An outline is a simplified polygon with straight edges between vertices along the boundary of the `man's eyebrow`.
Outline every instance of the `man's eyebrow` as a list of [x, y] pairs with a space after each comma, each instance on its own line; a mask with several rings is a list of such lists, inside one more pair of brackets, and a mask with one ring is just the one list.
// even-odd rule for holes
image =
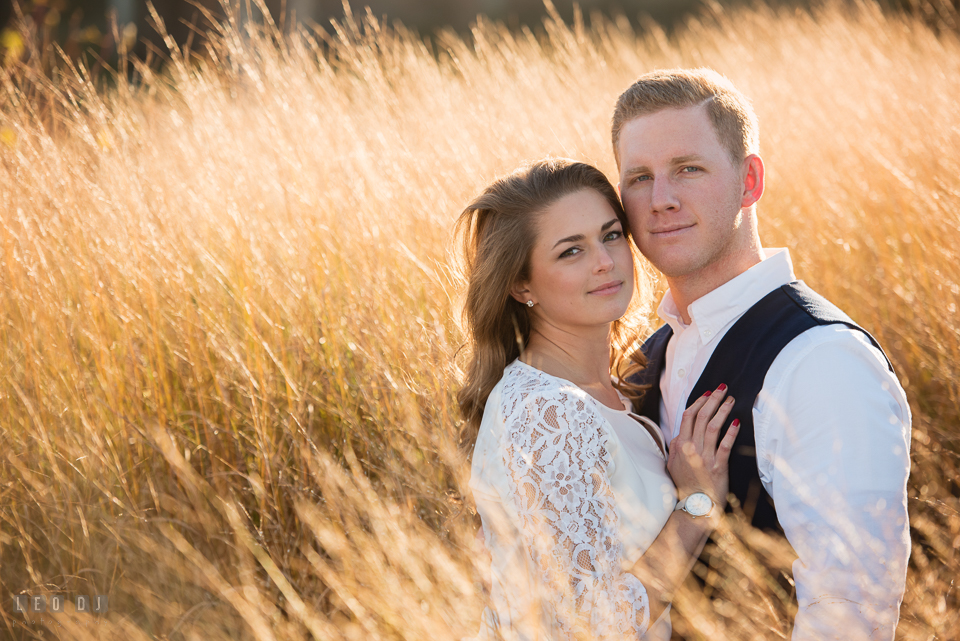
[[[702, 156], [698, 154], [688, 154], [671, 158], [670, 163], [671, 166], [679, 165], [691, 162], [698, 162], [702, 160]], [[650, 169], [644, 165], [633, 167], [623, 172], [623, 176], [627, 177], [650, 172]]]
[[698, 154], [689, 154], [687, 155], [675, 157], [671, 159], [671, 164], [674, 165], [684, 164], [689, 162], [702, 160], [702, 157]]
[[[558, 240], [553, 247], [554, 249], [561, 244], [568, 242], [577, 242], [585, 239], [584, 234], [577, 234]], [[601, 226], [601, 232], [605, 231], [614, 225], [621, 221], [617, 218], [613, 218]]]
[[640, 174], [649, 172], [649, 169], [645, 166], [639, 166], [637, 167], [633, 167], [623, 172], [623, 176], [632, 176]]

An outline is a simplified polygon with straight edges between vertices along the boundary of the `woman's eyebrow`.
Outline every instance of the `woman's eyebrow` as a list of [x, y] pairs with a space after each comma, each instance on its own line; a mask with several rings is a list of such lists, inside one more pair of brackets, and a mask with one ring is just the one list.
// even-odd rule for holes
[[558, 240], [553, 247], [554, 249], [561, 244], [567, 242], [575, 242], [580, 241], [585, 239], [585, 236], [582, 234], [578, 234], [571, 236]]
[[[558, 240], [553, 247], [554, 248], [565, 242], [577, 242], [585, 239], [584, 234], [577, 234]], [[614, 225], [620, 222], [618, 218], [614, 218], [601, 226], [601, 232], [605, 231]]]

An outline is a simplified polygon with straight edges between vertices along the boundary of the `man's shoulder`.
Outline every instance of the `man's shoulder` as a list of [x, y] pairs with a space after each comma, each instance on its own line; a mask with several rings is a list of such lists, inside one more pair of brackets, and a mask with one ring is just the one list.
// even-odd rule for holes
[[765, 378], [764, 389], [772, 392], [779, 388], [783, 393], [799, 380], [808, 382], [833, 380], [838, 376], [852, 384], [871, 386], [879, 382], [881, 387], [892, 391], [901, 389], [896, 376], [890, 367], [886, 356], [866, 333], [842, 324], [827, 324], [814, 327], [798, 335], [783, 348], [771, 365]]
[[851, 353], [863, 355], [869, 354], [880, 359], [885, 368], [892, 369], [881, 347], [874, 337], [838, 306], [811, 288], [802, 281], [793, 281], [773, 290], [738, 321], [747, 323], [732, 335], [744, 340], [770, 340], [783, 346], [774, 360], [781, 360], [793, 353], [812, 350], [819, 344], [833, 343], [839, 349], [855, 347]]
[[817, 325], [798, 334], [784, 349], [787, 359], [792, 355], [820, 353], [831, 350], [839, 350], [847, 353], [852, 357], [866, 358], [879, 361], [885, 369], [890, 368], [889, 362], [880, 345], [872, 335], [843, 310], [831, 301], [811, 288], [801, 281], [796, 281], [782, 287], [783, 291], [817, 321]]
[[802, 309], [809, 314], [821, 324], [842, 323], [856, 324], [850, 316], [838, 306], [801, 280], [797, 280], [786, 284], [778, 289]]
[[[892, 375], [892, 367], [878, 342], [839, 307], [801, 281], [793, 281], [773, 290], [744, 316], [731, 330], [726, 338], [734, 342], [729, 345], [757, 345], [752, 353], [763, 361], [753, 365], [767, 368], [762, 383], [762, 388], [770, 391], [772, 382], [775, 388], [781, 386], [776, 382], [799, 375], [806, 378], [819, 372], [824, 376], [840, 371], [857, 372], [878, 370], [868, 378]], [[730, 356], [729, 348], [724, 355]]]
[[895, 373], [890, 369], [883, 353], [873, 345], [864, 333], [842, 325], [821, 325], [804, 332], [785, 347], [771, 365], [765, 377], [763, 386], [754, 406], [755, 432], [758, 443], [765, 439], [773, 425], [792, 425], [801, 432], [811, 431], [810, 421], [836, 425], [838, 420], [847, 431], [855, 424], [881, 425], [889, 419], [891, 425], [910, 424], [911, 414], [906, 394]]
[[640, 349], [645, 355], [650, 356], [652, 350], [663, 349], [673, 334], [673, 331], [669, 324], [664, 323], [645, 339]]
[[880, 350], [873, 344], [865, 330], [855, 328], [843, 323], [831, 323], [814, 326], [798, 335], [786, 345], [783, 352], [797, 354], [823, 350], [839, 350], [848, 351], [854, 354], [862, 354], [875, 353], [885, 361]]

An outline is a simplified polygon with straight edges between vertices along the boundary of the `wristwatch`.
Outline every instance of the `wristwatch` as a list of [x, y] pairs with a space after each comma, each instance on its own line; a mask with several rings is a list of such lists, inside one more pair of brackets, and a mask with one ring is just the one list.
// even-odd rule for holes
[[712, 510], [714, 505], [713, 501], [707, 494], [700, 492], [689, 494], [685, 499], [677, 503], [674, 511], [681, 510], [685, 511], [695, 518], [708, 515]]

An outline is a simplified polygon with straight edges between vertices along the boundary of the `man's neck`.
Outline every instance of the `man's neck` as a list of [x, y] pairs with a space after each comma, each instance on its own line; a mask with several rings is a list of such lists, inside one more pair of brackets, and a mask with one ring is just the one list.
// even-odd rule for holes
[[730, 257], [726, 260], [719, 264], [715, 263], [707, 266], [697, 272], [679, 277], [666, 277], [675, 304], [684, 323], [689, 325], [692, 321], [689, 312], [689, 307], [692, 303], [742, 274], [754, 266], [760, 263], [764, 258], [763, 250], [758, 245], [742, 253]]

